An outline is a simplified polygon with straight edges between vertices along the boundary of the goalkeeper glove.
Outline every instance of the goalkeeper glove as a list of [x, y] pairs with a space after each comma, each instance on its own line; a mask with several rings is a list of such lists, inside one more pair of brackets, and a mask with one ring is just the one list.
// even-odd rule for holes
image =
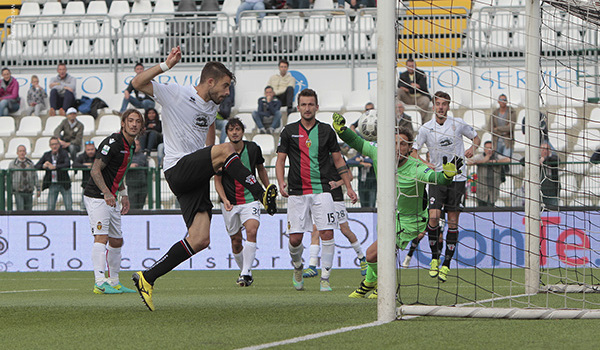
[[343, 115], [334, 112], [333, 115], [333, 121], [332, 125], [335, 131], [339, 134], [343, 133], [347, 128], [345, 125], [346, 121]]
[[443, 171], [444, 175], [447, 179], [451, 179], [458, 174], [462, 173], [461, 172], [460, 168], [462, 167], [463, 163], [463, 159], [459, 157], [454, 157], [451, 162], [447, 162], [449, 161], [445, 155], [443, 158]]

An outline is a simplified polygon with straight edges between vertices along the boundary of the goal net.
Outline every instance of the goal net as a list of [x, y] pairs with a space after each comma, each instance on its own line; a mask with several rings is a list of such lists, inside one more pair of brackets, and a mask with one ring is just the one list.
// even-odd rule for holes
[[[466, 192], [458, 224], [458, 240], [445, 283], [430, 274], [431, 251], [427, 235], [421, 240], [407, 266], [403, 266], [410, 247], [397, 254], [397, 296], [399, 317], [410, 315], [523, 318], [600, 318], [600, 201], [600, 164], [594, 163], [594, 154], [600, 147], [600, 83], [598, 33], [600, 6], [596, 1], [572, 0], [545, 1], [532, 5], [523, 0], [429, 0], [398, 2], [397, 37], [397, 72], [404, 72], [409, 57], [426, 73], [429, 93], [444, 91], [452, 97], [449, 115], [461, 119], [474, 128], [481, 143], [466, 169]], [[417, 105], [405, 103], [406, 114], [410, 116], [417, 136], [427, 112]], [[448, 215], [439, 221], [444, 242], [439, 255], [443, 264], [447, 250]], [[465, 150], [474, 142], [463, 136]], [[425, 146], [418, 154], [425, 159], [427, 150]]]

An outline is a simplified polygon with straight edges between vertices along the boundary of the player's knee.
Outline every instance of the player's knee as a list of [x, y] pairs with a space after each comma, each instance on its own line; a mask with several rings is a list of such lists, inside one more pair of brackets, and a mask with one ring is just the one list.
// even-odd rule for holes
[[320, 234], [321, 240], [329, 240], [333, 239], [333, 230], [322, 230], [324, 231], [320, 231]]
[[377, 251], [376, 249], [374, 250], [368, 250], [366, 254], [366, 258], [367, 262], [372, 263], [376, 263], [377, 261]]
[[111, 247], [116, 248], [122, 247], [124, 243], [124, 240], [121, 238], [110, 238], [109, 236], [108, 242]]
[[192, 238], [188, 236], [187, 240], [190, 245], [194, 251], [194, 252], [198, 252], [206, 248], [210, 245], [210, 238], [198, 238], [192, 239]]

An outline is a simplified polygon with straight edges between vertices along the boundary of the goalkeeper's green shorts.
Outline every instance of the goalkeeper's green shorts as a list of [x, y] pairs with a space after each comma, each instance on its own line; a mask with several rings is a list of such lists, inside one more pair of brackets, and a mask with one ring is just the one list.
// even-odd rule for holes
[[428, 221], [428, 216], [422, 216], [414, 219], [398, 218], [396, 221], [396, 230], [397, 234], [396, 239], [396, 245], [398, 249], [403, 250], [413, 239], [417, 238], [418, 235], [426, 230]]

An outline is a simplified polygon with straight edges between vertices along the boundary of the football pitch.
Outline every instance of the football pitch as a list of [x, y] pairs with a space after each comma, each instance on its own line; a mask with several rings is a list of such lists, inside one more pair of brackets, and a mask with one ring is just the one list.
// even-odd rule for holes
[[[377, 319], [377, 301], [367, 299], [352, 299], [347, 297], [358, 285], [362, 278], [357, 270], [333, 270], [331, 279], [333, 292], [320, 292], [318, 278], [305, 279], [305, 290], [298, 292], [291, 286], [292, 270], [254, 270], [255, 282], [251, 287], [242, 288], [235, 285], [237, 271], [173, 271], [157, 281], [154, 294], [155, 312], [148, 311], [137, 294], [99, 295], [92, 294], [93, 278], [92, 272], [0, 273], [0, 349], [216, 349], [263, 348], [270, 347], [284, 349], [428, 349], [437, 348], [460, 349], [497, 349], [511, 347], [522, 349], [583, 348], [597, 348], [596, 335], [600, 320], [508, 320], [439, 318], [421, 317], [379, 325], [373, 324]], [[124, 285], [131, 287], [130, 272], [121, 272], [121, 279]]]

